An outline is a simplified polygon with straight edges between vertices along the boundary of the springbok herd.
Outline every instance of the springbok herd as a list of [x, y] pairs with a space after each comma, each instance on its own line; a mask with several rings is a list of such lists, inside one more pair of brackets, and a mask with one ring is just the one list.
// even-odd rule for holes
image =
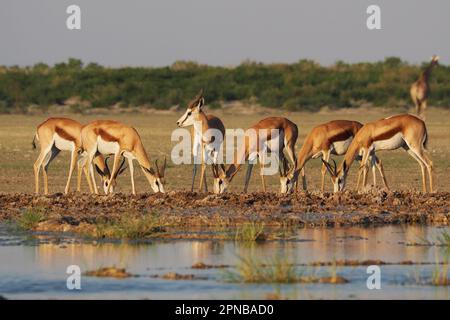
[[[295, 153], [295, 146], [298, 136], [298, 129], [296, 124], [284, 117], [267, 117], [249, 128], [256, 133], [256, 145], [246, 135], [241, 149], [232, 164], [225, 166], [218, 157], [225, 135], [225, 127], [220, 119], [210, 114], [206, 114], [202, 108], [205, 102], [202, 90], [187, 106], [187, 110], [177, 122], [178, 127], [194, 127], [194, 165], [191, 188], [193, 191], [197, 167], [196, 160], [200, 152], [201, 173], [200, 178], [200, 190], [207, 190], [205, 173], [207, 158], [211, 160], [214, 179], [213, 187], [214, 193], [224, 193], [242, 165], [248, 163], [245, 179], [244, 193], [247, 191], [254, 159], [258, 158], [261, 169], [260, 173], [263, 191], [266, 191], [264, 176], [264, 150], [260, 150], [260, 145], [270, 150], [269, 143], [277, 140], [277, 150], [272, 150], [278, 157], [281, 193], [289, 193], [298, 189], [300, 175], [302, 182], [302, 189], [307, 189], [304, 166], [308, 160], [321, 157], [323, 162], [321, 188], [323, 193], [326, 173], [330, 173], [334, 192], [341, 191], [345, 188], [347, 175], [354, 160], [360, 161], [357, 188], [366, 187], [369, 167], [372, 168], [374, 183], [376, 183], [376, 169], [380, 173], [385, 189], [388, 187], [381, 160], [375, 155], [378, 150], [393, 150], [402, 148], [418, 162], [421, 170], [423, 192], [427, 191], [426, 174], [429, 178], [429, 191], [433, 192], [432, 163], [426, 151], [428, 138], [427, 129], [423, 119], [429, 89], [428, 80], [431, 69], [438, 62], [438, 56], [433, 56], [430, 64], [413, 85], [410, 92], [420, 117], [410, 114], [401, 114], [364, 124], [355, 121], [343, 120], [334, 120], [314, 127], [306, 137], [297, 155]], [[91, 193], [99, 194], [94, 169], [101, 176], [104, 194], [113, 193], [117, 177], [126, 169], [124, 165], [126, 160], [130, 169], [132, 193], [136, 194], [134, 179], [134, 169], [133, 160], [136, 160], [154, 192], [164, 192], [166, 160], [160, 166], [157, 159], [153, 166], [145, 150], [137, 130], [120, 122], [109, 120], [95, 120], [84, 126], [75, 120], [64, 118], [49, 118], [38, 126], [33, 141], [34, 148], [38, 140], [40, 147], [40, 153], [34, 164], [35, 192], [39, 193], [39, 174], [42, 166], [44, 185], [44, 193], [48, 195], [48, 184], [47, 169], [52, 160], [62, 151], [71, 151], [70, 167], [65, 192], [68, 193], [73, 170], [77, 167], [77, 192], [81, 187], [82, 170], [84, 172]], [[343, 160], [339, 166], [329, 157], [333, 155], [344, 155]], [[108, 160], [111, 155], [113, 159], [112, 170], [108, 164]], [[217, 136], [210, 133], [214, 131], [221, 133]]]

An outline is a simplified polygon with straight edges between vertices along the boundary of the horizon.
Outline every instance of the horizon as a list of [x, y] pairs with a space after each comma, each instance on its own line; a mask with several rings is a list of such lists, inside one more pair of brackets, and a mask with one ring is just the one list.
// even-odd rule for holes
[[[237, 64], [231, 65], [217, 65], [201, 63], [197, 61], [189, 60], [178, 60], [166, 65], [105, 65], [95, 61], [83, 61], [82, 59], [75, 57], [69, 57], [65, 60], [57, 61], [51, 64], [40, 61], [29, 65], [8, 65], [0, 64], [0, 67], [8, 68], [12, 68], [16, 67], [21, 68], [31, 68], [40, 64], [46, 65], [50, 68], [54, 68], [58, 64], [68, 63], [72, 59], [81, 61], [83, 69], [91, 64], [96, 64], [103, 68], [113, 69], [130, 68], [147, 68], [151, 69], [164, 68], [170, 68], [177, 63], [191, 63], [201, 67], [215, 67], [227, 69], [231, 69], [247, 64], [260, 64], [268, 66], [275, 65], [291, 65], [300, 63], [303, 61], [310, 61], [322, 67], [328, 68], [334, 66], [339, 63], [343, 63], [348, 65], [369, 64], [384, 63], [386, 60], [391, 58], [400, 59], [402, 64], [410, 66], [420, 67], [430, 62], [431, 58], [427, 60], [412, 63], [397, 56], [386, 56], [384, 59], [371, 61], [358, 61], [350, 62], [343, 60], [337, 60], [328, 64], [323, 64], [313, 59], [301, 59], [291, 62], [266, 62], [250, 60], [246, 59]], [[439, 65], [445, 67], [450, 65], [448, 64], [443, 64], [439, 59]]]

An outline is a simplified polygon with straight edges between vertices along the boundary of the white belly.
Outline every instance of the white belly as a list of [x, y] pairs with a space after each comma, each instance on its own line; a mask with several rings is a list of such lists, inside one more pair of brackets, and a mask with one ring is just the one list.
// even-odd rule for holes
[[97, 148], [99, 153], [106, 155], [118, 153], [120, 149], [119, 143], [117, 142], [109, 142], [104, 140], [99, 136], [97, 140]]
[[389, 139], [376, 141], [373, 143], [373, 147], [375, 151], [380, 150], [394, 150], [399, 148], [403, 146], [404, 145], [403, 134], [399, 132], [395, 135]]
[[338, 155], [342, 155], [346, 153], [350, 144], [352, 143], [353, 137], [349, 137], [348, 139], [341, 141], [336, 141], [332, 143], [332, 153]]
[[57, 134], [55, 132], [54, 137], [54, 139], [55, 147], [60, 150], [63, 151], [70, 151], [74, 150], [75, 146], [75, 144], [73, 141], [67, 140], [61, 137]]

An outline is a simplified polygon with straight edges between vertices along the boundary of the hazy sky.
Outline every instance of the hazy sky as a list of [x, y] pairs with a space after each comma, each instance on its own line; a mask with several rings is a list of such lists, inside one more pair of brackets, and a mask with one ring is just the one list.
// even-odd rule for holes
[[[97, 62], [104, 65], [115, 66], [131, 65], [150, 66], [170, 65], [177, 60], [191, 60], [214, 65], [236, 65], [246, 59], [265, 62], [294, 62], [304, 58], [313, 59], [323, 64], [330, 64], [338, 60], [350, 62], [382, 60], [387, 56], [398, 56], [412, 63], [428, 60], [433, 53], [440, 55], [444, 64], [450, 64], [450, 0], [231, 0], [16, 0], [0, 0], [0, 65], [30, 65], [40, 62], [51, 64], [75, 57], [87, 62]], [[72, 4], [80, 5], [82, 12], [82, 30], [72, 32], [66, 28], [66, 8]], [[378, 4], [381, 8], [382, 30], [369, 31], [366, 26], [366, 8], [371, 4]]]

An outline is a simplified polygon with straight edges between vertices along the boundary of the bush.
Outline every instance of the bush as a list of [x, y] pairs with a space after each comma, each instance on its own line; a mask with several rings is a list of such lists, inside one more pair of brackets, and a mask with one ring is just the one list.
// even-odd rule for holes
[[[40, 63], [30, 67], [10, 67], [0, 66], [0, 112], [5, 113], [26, 109], [28, 105], [37, 105], [43, 108], [50, 105], [62, 105], [68, 98], [76, 96], [90, 103], [91, 107], [106, 107], [119, 103], [124, 106], [150, 106], [160, 108], [169, 108], [175, 104], [185, 105], [202, 87], [205, 91], [206, 104], [216, 108], [225, 103], [238, 100], [255, 102], [264, 106], [292, 110], [318, 110], [325, 105], [332, 108], [355, 107], [358, 101], [364, 101], [377, 106], [404, 107], [405, 103], [412, 105], [409, 95], [409, 88], [426, 64], [419, 66], [410, 65], [396, 57], [390, 57], [381, 62], [349, 64], [339, 61], [328, 67], [322, 66], [311, 60], [304, 60], [291, 64], [265, 64], [247, 61], [234, 68], [205, 66], [189, 61], [177, 61], [171, 67], [149, 68], [136, 67], [112, 68], [103, 67], [94, 63], [85, 64], [80, 60], [74, 59], [51, 66]], [[443, 107], [450, 107], [450, 66], [440, 65], [434, 69], [430, 82], [432, 90], [428, 105]]]

